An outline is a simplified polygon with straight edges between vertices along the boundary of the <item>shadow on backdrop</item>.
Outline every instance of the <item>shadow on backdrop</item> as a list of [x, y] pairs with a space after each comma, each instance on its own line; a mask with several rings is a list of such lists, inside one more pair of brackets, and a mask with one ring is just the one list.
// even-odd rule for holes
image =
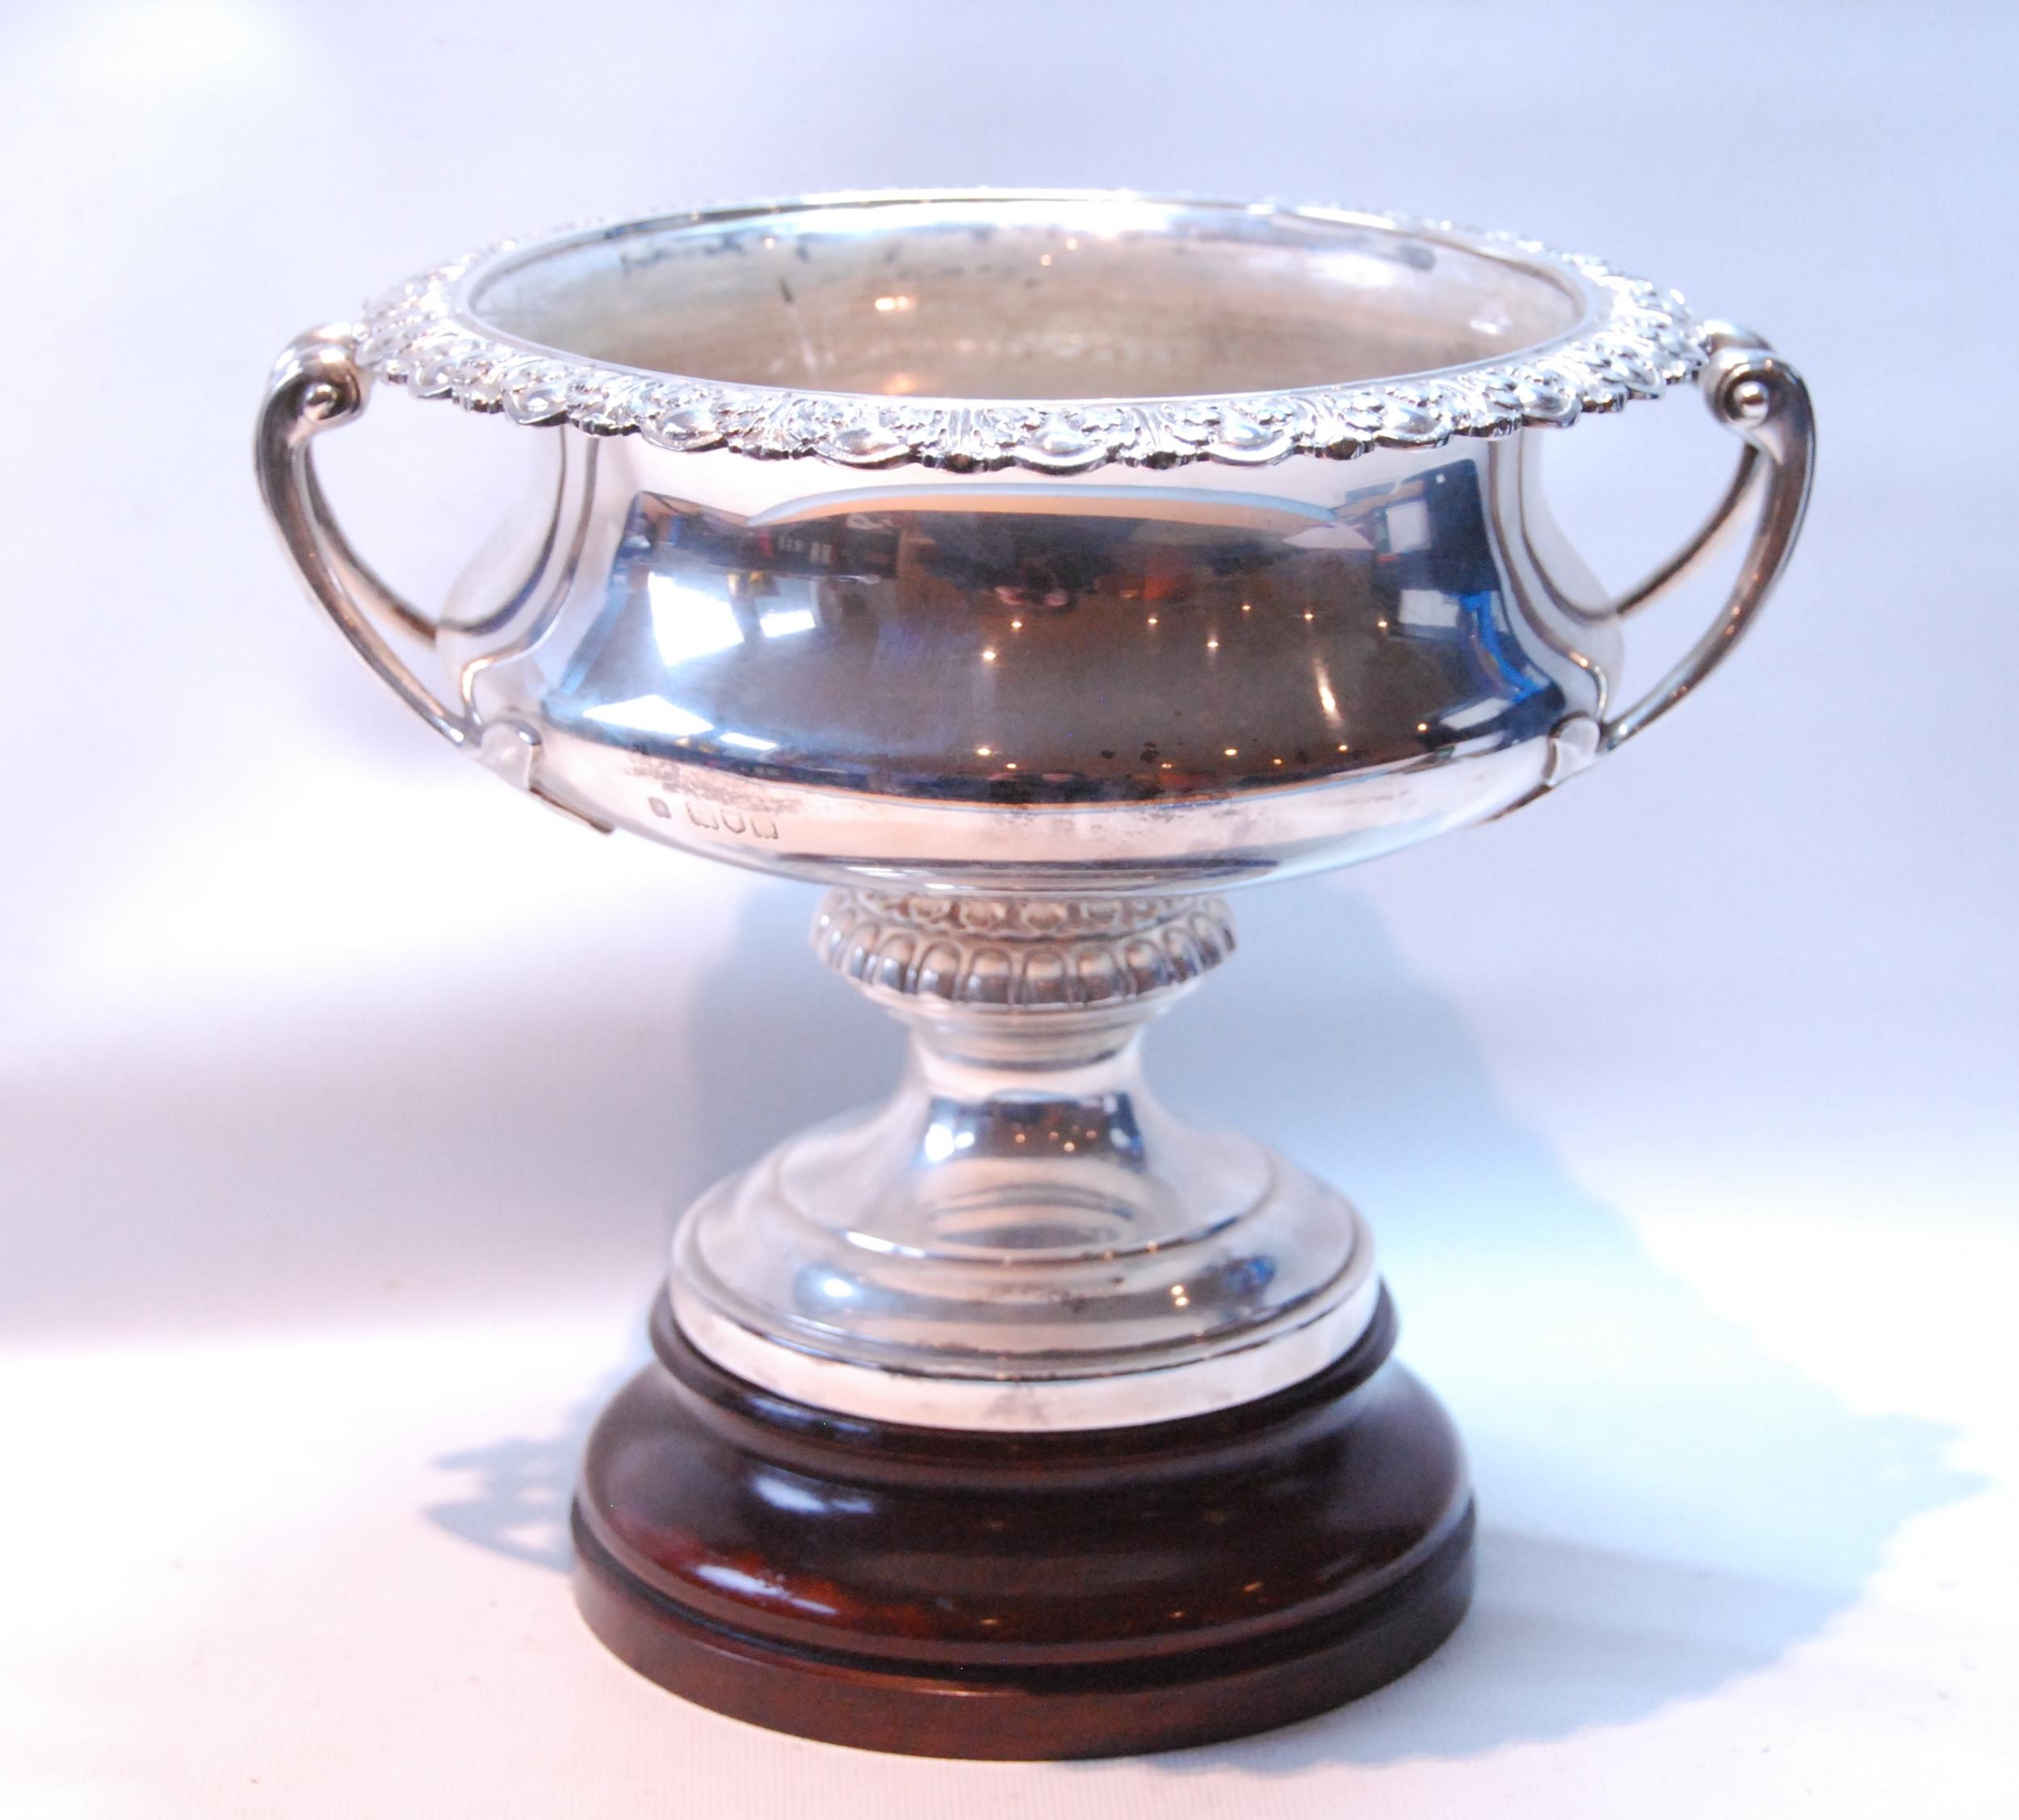
[[[1373, 912], [1334, 883], [1244, 895], [1240, 959], [1152, 1035], [1152, 1076], [1168, 1098], [1216, 1122], [1242, 1125], [1337, 1180], [1370, 1213], [1404, 1319], [1403, 1353], [1450, 1402], [1469, 1441], [1482, 1516], [1478, 1596], [1468, 1621], [1438, 1657], [1388, 1689], [1328, 1716], [1258, 1738], [1147, 1759], [1173, 1774], [1215, 1768], [1282, 1774], [1321, 1763], [1457, 1755], [1632, 1720], [1768, 1667], [1853, 1601], [1908, 1517], [1968, 1495], [1979, 1482], [1944, 1463], [1948, 1431], [1911, 1418], [1856, 1416], [1649, 1259], [1621, 1217], [1572, 1181], [1544, 1142], [1509, 1115], [1455, 1009], [1406, 971]], [[696, 998], [688, 1034], [695, 1059], [680, 1154], [668, 1156], [668, 1212], [795, 1129], [887, 1091], [902, 1057], [896, 1026], [802, 957], [811, 893], [779, 887], [753, 896], [732, 955]], [[622, 1373], [577, 1403], [553, 1435], [510, 1438], [435, 1462], [476, 1482], [428, 1515], [461, 1538], [538, 1566], [565, 1567], [567, 1502], [589, 1424]]]
[[544, 1435], [515, 1436], [437, 1457], [430, 1465], [469, 1482], [461, 1495], [426, 1507], [427, 1520], [456, 1538], [528, 1566], [565, 1573], [573, 1564], [569, 1506], [590, 1431], [602, 1407], [644, 1363], [648, 1350], [640, 1333], [635, 1358], [607, 1376], [593, 1391], [572, 1404], [552, 1431]]
[[1632, 1720], [1767, 1667], [1854, 1600], [1908, 1518], [1969, 1495], [1982, 1482], [1945, 1464], [1950, 1431], [1912, 1418], [1860, 1416], [1706, 1306], [1691, 1285], [1652, 1261], [1622, 1217], [1574, 1181], [1545, 1141], [1510, 1115], [1456, 1009], [1406, 971], [1373, 911], [1337, 879], [1241, 897], [1241, 961], [1158, 1033], [1155, 1074], [1173, 1099], [1258, 1131], [1339, 1183], [1370, 1214], [1403, 1317], [1402, 1355], [1447, 1399], [1468, 1441], [1482, 1516], [1478, 1591], [1472, 1613], [1446, 1648], [1408, 1677], [1355, 1705], [1270, 1735], [1152, 1759], [1172, 1772], [1228, 1767], [1282, 1773], [1318, 1763], [1459, 1755]]
[[[686, 1035], [693, 1057], [682, 1105], [665, 1126], [665, 1225], [718, 1178], [746, 1164], [794, 1131], [888, 1092], [903, 1064], [904, 1035], [896, 1025], [828, 975], [808, 952], [808, 935], [817, 891], [774, 884], [752, 895], [732, 954], [710, 974], [692, 1004]], [[440, 1457], [431, 1463], [462, 1481], [463, 1491], [426, 1508], [428, 1519], [457, 1537], [527, 1564], [565, 1572], [571, 1564], [568, 1507], [589, 1432], [601, 1408], [650, 1355], [644, 1327], [656, 1284], [642, 1281], [631, 1356], [590, 1393], [572, 1404], [551, 1432], [507, 1438]], [[670, 1025], [665, 1042], [681, 1040]]]

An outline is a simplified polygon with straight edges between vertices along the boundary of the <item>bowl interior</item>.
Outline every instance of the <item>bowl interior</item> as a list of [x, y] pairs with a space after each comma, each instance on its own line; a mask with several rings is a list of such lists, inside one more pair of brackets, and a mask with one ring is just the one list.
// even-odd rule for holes
[[476, 321], [515, 338], [581, 359], [720, 382], [872, 394], [987, 400], [1189, 396], [1361, 382], [1505, 357], [1575, 329], [1585, 308], [1570, 284], [1545, 269], [1368, 221], [1239, 204], [1161, 202], [1123, 196], [963, 197], [834, 201], [639, 223], [536, 246], [494, 268], [467, 302]]

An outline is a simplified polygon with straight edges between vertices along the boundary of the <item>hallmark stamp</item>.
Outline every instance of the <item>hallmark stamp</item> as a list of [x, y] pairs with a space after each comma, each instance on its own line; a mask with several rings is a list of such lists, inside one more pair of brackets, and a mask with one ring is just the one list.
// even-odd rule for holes
[[776, 841], [779, 832], [776, 819], [763, 813], [750, 812], [688, 799], [685, 804], [689, 821], [705, 831]]

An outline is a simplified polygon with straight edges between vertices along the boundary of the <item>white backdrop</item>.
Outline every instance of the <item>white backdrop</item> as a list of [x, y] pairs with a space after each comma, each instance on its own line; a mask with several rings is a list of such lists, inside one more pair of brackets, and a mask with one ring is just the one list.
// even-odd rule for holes
[[[1077, 3], [261, 4], [258, 0], [18, 0], [0, 19], [0, 258], [9, 350], [0, 652], [13, 774], [0, 812], [0, 1809], [48, 1816], [886, 1813], [893, 1802], [1071, 1814], [1979, 1814], [2016, 1768], [1999, 1726], [2019, 1696], [2012, 1198], [2019, 1155], [2009, 536], [2019, 20], [2007, 6]], [[1345, 1185], [1377, 1223], [1413, 1362], [1454, 1404], [1473, 1448], [1485, 1527], [1480, 1607], [1443, 1655], [1369, 1703], [1266, 1739], [1153, 1760], [1066, 1768], [891, 1762], [773, 1737], [674, 1703], [602, 1657], [568, 1606], [558, 1517], [585, 1415], [632, 1358], [668, 1219], [686, 1196], [801, 1122], [882, 1090], [897, 1039], [802, 952], [812, 896], [537, 816], [409, 719], [306, 609], [254, 502], [246, 442], [267, 363], [290, 334], [465, 246], [594, 213], [814, 189], [945, 182], [1101, 184], [1362, 203], [1509, 227], [1601, 254], [1769, 333], [1811, 379], [1824, 451], [1807, 541], [1761, 627], [1702, 698], [1556, 799], [1373, 868], [1244, 898], [1242, 960], [1153, 1039], [1170, 1097], [1249, 1126]], [[416, 598], [433, 598], [469, 550], [514, 437], [388, 392], [326, 460], [359, 543]], [[1685, 398], [1579, 430], [1552, 450], [1561, 517], [1621, 583], [1671, 547], [1720, 486], [1732, 447]]]

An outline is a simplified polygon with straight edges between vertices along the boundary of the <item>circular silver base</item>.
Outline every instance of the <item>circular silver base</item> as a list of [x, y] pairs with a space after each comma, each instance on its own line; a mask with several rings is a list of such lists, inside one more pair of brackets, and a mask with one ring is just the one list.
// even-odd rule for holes
[[1049, 1432], [1156, 1423], [1243, 1403], [1312, 1376], [1346, 1351], [1367, 1327], [1380, 1294], [1370, 1235], [1338, 1193], [1242, 1134], [1196, 1130], [1169, 1114], [1142, 1084], [1140, 1028], [1227, 954], [1232, 934], [1221, 906], [1191, 900], [1018, 906], [978, 900], [873, 900], [837, 892], [824, 909], [815, 940], [833, 963], [914, 1025], [911, 1062], [897, 1094], [884, 1106], [804, 1132], [697, 1201], [677, 1232], [669, 1290], [678, 1321], [695, 1347], [737, 1376], [804, 1403], [881, 1420], [965, 1429]]

